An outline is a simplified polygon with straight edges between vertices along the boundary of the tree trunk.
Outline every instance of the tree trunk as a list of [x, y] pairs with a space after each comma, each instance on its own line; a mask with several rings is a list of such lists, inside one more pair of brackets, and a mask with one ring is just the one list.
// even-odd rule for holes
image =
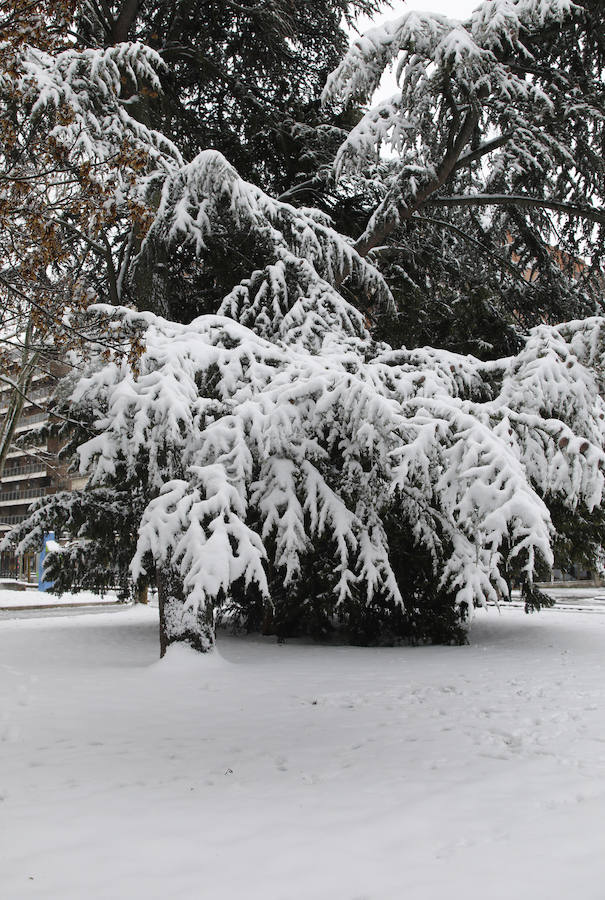
[[113, 24], [112, 31], [112, 39], [114, 43], [118, 43], [127, 41], [129, 36], [129, 32], [137, 16], [139, 9], [139, 0], [124, 0], [116, 20]]
[[28, 391], [37, 365], [39, 354], [35, 352], [30, 353], [28, 349], [28, 343], [31, 335], [28, 327], [25, 346], [23, 350], [21, 362], [13, 379], [14, 386], [10, 392], [7, 412], [0, 426], [0, 479], [2, 476], [8, 454], [9, 454], [15, 431], [19, 424]]
[[[154, 241], [152, 247], [147, 246], [145, 252], [141, 253], [142, 235], [136, 233], [131, 257], [136, 260], [133, 272], [133, 285], [135, 292], [137, 311], [150, 311], [157, 315], [170, 318], [170, 311], [167, 293], [167, 279], [169, 256], [166, 246], [163, 242]], [[160, 198], [158, 193], [150, 198], [150, 204], [153, 210], [157, 210]]]
[[192, 611], [186, 604], [181, 576], [169, 564], [157, 570], [156, 581], [158, 592], [160, 638], [160, 657], [164, 656], [169, 646], [174, 643], [185, 643], [199, 652], [209, 652], [214, 648], [215, 635], [212, 604], [208, 603], [196, 611]]
[[148, 585], [144, 585], [139, 587], [135, 587], [134, 600], [135, 604], [145, 604], [145, 605], [149, 603], [148, 590]]

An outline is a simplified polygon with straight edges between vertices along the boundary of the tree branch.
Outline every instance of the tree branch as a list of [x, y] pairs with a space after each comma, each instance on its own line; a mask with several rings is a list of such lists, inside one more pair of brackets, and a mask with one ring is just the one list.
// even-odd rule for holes
[[499, 137], [485, 142], [472, 151], [459, 158], [454, 168], [455, 171], [474, 162], [505, 145], [512, 137], [513, 133], [506, 133]]
[[120, 43], [128, 40], [129, 32], [137, 16], [139, 9], [139, 0], [124, 0], [119, 14], [112, 27], [112, 38], [115, 43]]
[[[437, 219], [427, 216], [414, 215], [412, 220], [424, 223], [433, 224], [447, 229], [458, 235], [467, 242], [474, 246], [484, 254], [494, 260], [498, 266], [507, 271], [520, 281], [528, 288], [533, 289], [533, 285], [525, 279], [520, 271], [507, 260], [500, 257], [493, 250], [482, 243], [459, 227], [445, 220]], [[372, 252], [377, 253], [387, 253], [392, 250], [404, 249], [403, 245], [391, 244], [381, 248], [377, 248]]]
[[[409, 205], [403, 197], [394, 201], [392, 197], [387, 197], [381, 205], [384, 209], [384, 217], [380, 226], [365, 231], [355, 244], [354, 248], [360, 256], [364, 257], [375, 247], [383, 243], [386, 237], [405, 221], [409, 220], [418, 209], [422, 208], [433, 194], [444, 185], [450, 176], [455, 170], [462, 151], [469, 141], [479, 120], [479, 110], [473, 106], [468, 112], [460, 130], [437, 170], [436, 177], [420, 188]], [[393, 208], [389, 210], [389, 204], [393, 204]]]
[[88, 343], [98, 344], [120, 353], [122, 349], [119, 344], [113, 344], [109, 341], [97, 336], [88, 335], [68, 324], [59, 316], [50, 311], [42, 304], [38, 303], [29, 296], [14, 285], [0, 274], [0, 281], [6, 288], [28, 304], [38, 310], [42, 316], [52, 323], [54, 328], [67, 334], [73, 335]]
[[510, 206], [518, 208], [537, 208], [547, 209], [577, 217], [584, 218], [599, 224], [605, 225], [605, 212], [592, 207], [524, 195], [488, 194], [479, 194], [477, 195], [457, 195], [446, 197], [427, 197], [422, 204], [417, 205], [417, 209], [428, 205], [447, 206]]

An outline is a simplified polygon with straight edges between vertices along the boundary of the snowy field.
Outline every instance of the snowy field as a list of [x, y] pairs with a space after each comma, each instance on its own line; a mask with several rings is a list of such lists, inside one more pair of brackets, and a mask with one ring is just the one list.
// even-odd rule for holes
[[41, 592], [34, 588], [28, 587], [24, 590], [17, 590], [6, 588], [0, 580], [0, 610], [52, 606], [86, 606], [92, 604], [97, 605], [102, 603], [112, 605], [117, 602], [116, 591], [109, 591], [102, 596], [89, 591], [83, 591], [76, 594], [66, 593], [60, 596], [54, 595], [48, 592]]
[[602, 900], [605, 896], [605, 614], [550, 610], [529, 618], [517, 609], [479, 613], [468, 648], [360, 649], [222, 636], [219, 656], [208, 659], [179, 648], [157, 663], [157, 611], [149, 608], [119, 608], [111, 612], [0, 620], [0, 897], [61, 900], [371, 900]]

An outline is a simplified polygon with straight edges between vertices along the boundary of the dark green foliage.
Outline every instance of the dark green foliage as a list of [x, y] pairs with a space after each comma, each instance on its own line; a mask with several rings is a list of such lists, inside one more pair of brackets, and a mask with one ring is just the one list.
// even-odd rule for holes
[[398, 637], [413, 644], [463, 644], [467, 642], [466, 620], [469, 610], [456, 604], [454, 595], [440, 586], [440, 572], [443, 559], [447, 556], [448, 548], [446, 543], [441, 544], [440, 553], [441, 559], [434, 559], [426, 547], [419, 546], [413, 537], [410, 525], [397, 516], [397, 511], [394, 507], [387, 523], [391, 563], [404, 604], [403, 609], [389, 610], [385, 603], [379, 604], [384, 608], [385, 618]]
[[548, 503], [556, 533], [554, 548], [556, 566], [563, 571], [569, 571], [574, 565], [592, 572], [598, 572], [602, 564], [603, 547], [605, 547], [605, 512], [601, 507], [597, 507], [590, 513], [582, 508], [577, 508], [572, 517], [559, 500], [555, 499]]
[[525, 606], [525, 612], [529, 614], [533, 612], [539, 611], [544, 608], [549, 608], [555, 605], [556, 600], [534, 585], [524, 581], [521, 591], [521, 598], [524, 602]]
[[103, 592], [110, 588], [117, 589], [120, 597], [126, 599], [132, 596], [133, 586], [129, 574], [129, 564], [135, 552], [137, 529], [143, 510], [140, 492], [116, 491], [105, 488], [95, 489], [90, 488], [81, 491], [61, 492], [32, 506], [32, 516], [26, 532], [21, 534], [18, 526], [13, 533], [14, 540], [25, 540], [25, 548], [37, 551], [42, 545], [44, 535], [53, 530], [58, 538], [67, 535], [71, 538], [61, 553], [49, 553], [45, 566], [46, 577], [54, 583], [52, 592], [59, 594], [84, 590]]
[[[258, 630], [267, 635], [275, 635], [279, 641], [290, 638], [308, 636], [316, 640], [328, 640], [337, 634], [337, 597], [334, 592], [337, 576], [334, 570], [334, 555], [330, 553], [330, 544], [328, 540], [317, 539], [316, 544], [302, 562], [300, 575], [288, 585], [284, 585], [284, 572], [268, 563], [267, 570], [270, 598], [263, 598], [256, 588], [235, 584], [231, 599], [231, 608], [237, 622], [250, 631]], [[269, 548], [270, 559], [272, 554]]]
[[316, 178], [318, 167], [329, 165], [342, 135], [335, 120], [320, 110], [319, 98], [328, 74], [339, 63], [349, 41], [341, 22], [378, 9], [377, 0], [249, 0], [244, 4], [225, 0], [162, 0], [138, 3], [125, 28], [115, 27], [127, 3], [122, 0], [81, 0], [79, 29], [85, 43], [110, 43], [126, 39], [137, 39], [157, 50], [165, 64], [162, 98], [148, 98], [143, 113], [153, 125], [176, 142], [186, 159], [192, 159], [201, 149], [219, 149], [237, 169], [242, 177], [278, 195], [298, 182]]
[[392, 552], [391, 560], [403, 601], [403, 608], [383, 596], [375, 595], [369, 603], [363, 591], [351, 590], [351, 597], [339, 604], [337, 590], [339, 574], [334, 565], [336, 551], [328, 539], [318, 539], [302, 563], [300, 576], [288, 585], [283, 584], [283, 572], [271, 568], [269, 573], [270, 601], [263, 599], [257, 590], [238, 585], [231, 596], [230, 617], [247, 629], [277, 636], [278, 640], [307, 636], [320, 641], [345, 641], [354, 645], [366, 646], [406, 644], [463, 644], [467, 642], [466, 622], [468, 610], [456, 606], [454, 595], [440, 588], [439, 576], [430, 553], [415, 544], [410, 533], [393, 520], [390, 541]]
[[[513, 211], [495, 214], [488, 220], [462, 209], [449, 211], [434, 218], [427, 216], [414, 217], [392, 242], [375, 254], [392, 290], [397, 306], [393, 313], [377, 315], [374, 327], [375, 336], [396, 346], [434, 346], [487, 359], [514, 354], [530, 328], [541, 323], [555, 323], [597, 314], [602, 306], [603, 278], [598, 268], [579, 267], [577, 257], [549, 246], [546, 237], [528, 215]], [[599, 261], [599, 247], [593, 244], [596, 253], [595, 262]]]
[[198, 255], [193, 248], [177, 241], [168, 249], [162, 241], [148, 240], [137, 262], [137, 273], [151, 271], [154, 282], [154, 294], [162, 301], [149, 304], [155, 311], [174, 321], [188, 322], [200, 315], [216, 313], [223, 299], [237, 283], [249, 277], [254, 270], [262, 269], [273, 256], [272, 249], [264, 245], [257, 235], [247, 235], [240, 230], [234, 240], [234, 233], [227, 233], [223, 223], [217, 222], [211, 237], [207, 240], [205, 249]]
[[404, 280], [400, 283], [392, 282], [393, 292], [397, 302], [396, 312], [384, 311], [376, 315], [373, 330], [374, 337], [395, 346], [417, 347], [434, 346], [463, 354], [470, 354], [482, 359], [512, 355], [520, 349], [521, 341], [519, 333], [494, 304], [494, 298], [489, 289], [477, 282], [468, 285], [467, 294], [461, 294], [456, 288], [444, 289], [441, 296], [435, 292], [431, 302], [427, 302], [426, 294]]
[[[605, 538], [605, 512], [600, 506], [589, 512], [583, 507], [579, 507], [571, 514], [560, 498], [546, 495], [544, 499], [549, 509], [555, 531], [555, 537], [553, 541], [554, 567], [565, 573], [570, 572], [576, 566], [591, 573], [598, 573], [602, 567]], [[502, 548], [505, 561], [503, 575], [511, 588], [516, 585], [521, 587], [521, 598], [525, 604], [525, 611], [529, 613], [553, 606], [556, 600], [534, 585], [526, 581], [520, 568], [520, 563], [517, 559], [507, 560], [506, 548]], [[543, 561], [538, 561], [536, 569], [538, 578], [548, 581], [550, 577], [550, 567]]]

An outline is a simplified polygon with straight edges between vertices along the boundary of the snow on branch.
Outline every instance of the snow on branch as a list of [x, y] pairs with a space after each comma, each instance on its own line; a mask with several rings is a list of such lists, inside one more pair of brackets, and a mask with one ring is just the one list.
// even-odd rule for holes
[[[528, 78], [522, 67], [518, 70], [510, 62], [516, 58], [526, 63], [531, 57], [523, 42], [524, 36], [545, 25], [563, 22], [577, 7], [569, 0], [489, 0], [480, 4], [467, 21], [458, 21], [439, 14], [410, 12], [369, 32], [355, 41], [336, 70], [329, 77], [323, 94], [324, 102], [370, 101], [386, 68], [397, 61], [396, 76], [400, 92], [366, 112], [341, 145], [335, 164], [337, 173], [358, 170], [385, 148], [401, 157], [404, 168], [399, 193], [415, 195], [414, 186], [408, 190], [408, 181], [420, 184], [434, 179], [445, 151], [452, 153], [453, 143], [469, 110], [475, 110], [475, 126], [498, 139], [506, 132], [508, 141], [517, 136], [517, 154], [530, 155], [535, 166], [545, 153], [564, 152], [560, 145], [550, 146], [535, 118], [538, 110], [554, 111], [557, 100], [536, 78]], [[458, 150], [458, 156], [470, 142], [472, 131]], [[518, 115], [518, 107], [526, 111]]]
[[178, 565], [183, 572], [186, 603], [183, 613], [184, 620], [204, 609], [208, 601], [229, 593], [232, 584], [243, 578], [246, 587], [254, 580], [265, 596], [268, 592], [263, 563], [266, 554], [260, 537], [245, 524], [246, 504], [235, 486], [230, 481], [225, 466], [218, 464], [190, 467], [187, 472], [188, 480], [174, 480], [164, 485], [159, 496], [150, 502], [142, 518], [137, 549], [131, 568], [135, 580], [145, 573], [143, 562], [146, 553], [150, 553], [156, 565]]
[[205, 609], [226, 602], [235, 583], [256, 584], [262, 595], [268, 592], [266, 566], [270, 563], [288, 585], [300, 577], [301, 565], [318, 541], [329, 541], [334, 548], [336, 602], [344, 603], [354, 591], [370, 603], [375, 596], [402, 603], [391, 554], [388, 517], [396, 514], [406, 524], [418, 545], [430, 550], [444, 586], [470, 607], [504, 593], [503, 560], [517, 558], [530, 583], [538, 561], [551, 562], [552, 525], [545, 500], [558, 497], [569, 509], [601, 503], [605, 487], [605, 410], [602, 398], [605, 325], [603, 318], [534, 329], [519, 356], [488, 363], [438, 350], [392, 351], [351, 342], [338, 333], [311, 352], [306, 347], [266, 340], [226, 316], [202, 316], [189, 325], [175, 325], [149, 313], [110, 310], [126, 331], [144, 332], [145, 349], [136, 374], [122, 359], [97, 366], [76, 386], [72, 406], [97, 421], [98, 435], [80, 447], [81, 466], [96, 489], [136, 482], [148, 500], [138, 530], [138, 545], [132, 566], [135, 577], [144, 572], [150, 558], [157, 567], [168, 562], [179, 570], [187, 597], [183, 614], [188, 621]]
[[190, 163], [180, 168], [165, 179], [157, 213], [142, 248], [140, 260], [152, 255], [157, 242], [166, 247], [189, 246], [201, 256], [216, 233], [242, 234], [254, 239], [265, 251], [266, 265], [234, 288], [223, 301], [219, 311], [255, 329], [261, 336], [311, 344], [319, 343], [327, 332], [337, 327], [352, 336], [367, 337], [363, 316], [340, 296], [335, 286], [346, 277], [376, 306], [389, 306], [392, 302], [390, 291], [380, 273], [357, 254], [351, 242], [331, 228], [327, 217], [315, 210], [295, 207], [271, 198], [259, 188], [243, 180], [220, 153], [210, 150], [202, 152]]
[[158, 132], [149, 129], [128, 112], [128, 106], [139, 99], [138, 91], [160, 91], [158, 72], [164, 65], [157, 53], [143, 44], [128, 42], [104, 49], [66, 50], [55, 55], [25, 45], [14, 88], [24, 100], [32, 103], [30, 117], [32, 123], [51, 110], [59, 114], [48, 137], [64, 147], [70, 159], [92, 165], [108, 161], [127, 140], [163, 171], [182, 162], [180, 154], [170, 140]]
[[[418, 76], [429, 78], [428, 66], [448, 67], [454, 77], [467, 76], [481, 77], [497, 62], [491, 51], [501, 47], [520, 48], [523, 33], [551, 22], [562, 22], [577, 6], [570, 0], [485, 0], [477, 6], [469, 19], [463, 22], [440, 14], [411, 11], [398, 18], [371, 29], [355, 40], [343, 60], [328, 78], [323, 95], [324, 102], [339, 100], [346, 102], [356, 99], [368, 100], [377, 88], [385, 68], [398, 59], [397, 79], [417, 84]], [[496, 77], [503, 77], [500, 70]]]

